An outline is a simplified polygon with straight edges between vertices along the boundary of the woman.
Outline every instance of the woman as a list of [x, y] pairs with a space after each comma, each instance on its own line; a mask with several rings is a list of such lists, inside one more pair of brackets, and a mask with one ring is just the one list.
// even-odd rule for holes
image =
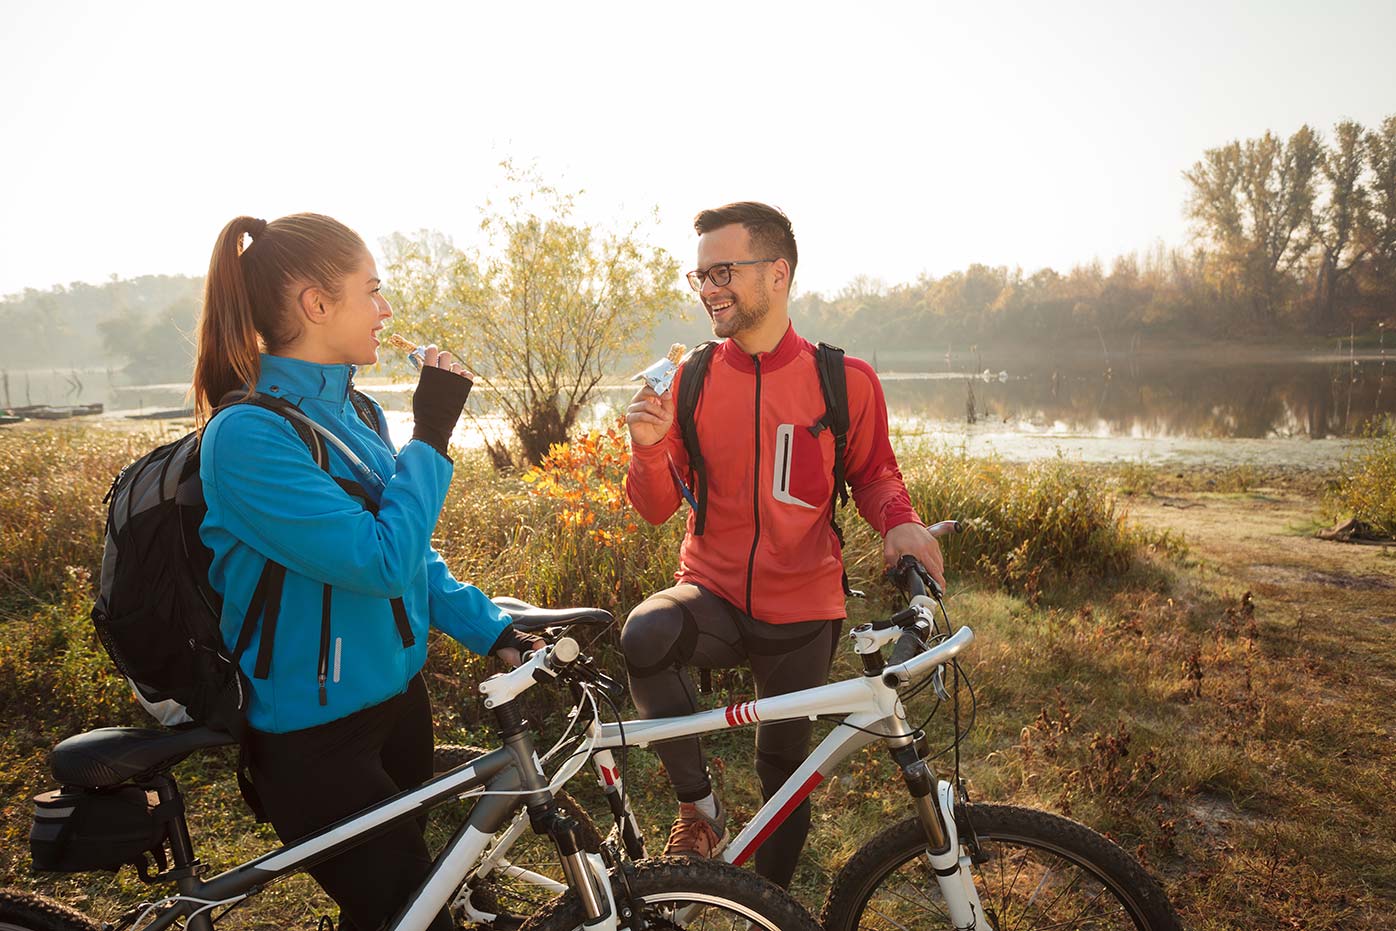
[[[213, 252], [206, 284], [194, 380], [197, 418], [202, 425], [201, 474], [208, 510], [200, 535], [213, 552], [209, 581], [224, 596], [222, 631], [231, 650], [248, 623], [256, 628], [240, 660], [251, 687], [246, 748], [256, 794], [281, 840], [294, 840], [428, 779], [432, 772], [432, 719], [422, 675], [430, 626], [438, 627], [476, 653], [494, 653], [517, 665], [519, 645], [507, 617], [476, 588], [456, 581], [429, 542], [453, 472], [446, 445], [472, 385], [449, 354], [429, 347], [413, 402], [414, 437], [397, 453], [389, 442], [380, 408], [360, 395], [357, 412], [352, 384], [356, 366], [376, 363], [381, 328], [392, 315], [371, 256], [358, 234], [325, 215], [297, 214], [270, 222], [240, 216], [224, 227]], [[427, 875], [429, 860], [420, 825], [408, 823], [310, 871], [341, 908], [341, 927], [368, 931], [389, 919]], [[330, 442], [328, 469], [321, 469], [287, 417], [252, 403], [217, 409], [230, 393], [248, 390], [291, 404], [343, 441], [379, 478], [358, 475]], [[267, 565], [286, 567], [282, 584], [263, 580]], [[452, 927], [444, 911], [432, 928]]]

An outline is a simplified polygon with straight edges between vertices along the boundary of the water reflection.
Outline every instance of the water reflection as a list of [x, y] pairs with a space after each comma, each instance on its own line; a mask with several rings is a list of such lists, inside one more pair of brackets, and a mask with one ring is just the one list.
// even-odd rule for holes
[[1396, 415], [1396, 364], [1362, 363], [1182, 364], [1157, 360], [1118, 367], [1019, 367], [1002, 380], [997, 371], [972, 377], [943, 374], [915, 377], [887, 373], [882, 376], [889, 409], [893, 416], [944, 424], [994, 424], [1035, 433], [1144, 438], [1322, 438], [1360, 435], [1372, 419]]

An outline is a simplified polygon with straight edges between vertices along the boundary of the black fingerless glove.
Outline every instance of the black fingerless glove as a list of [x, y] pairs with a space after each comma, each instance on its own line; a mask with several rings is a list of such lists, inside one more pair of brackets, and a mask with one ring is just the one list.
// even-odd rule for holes
[[460, 416], [473, 384], [470, 379], [435, 366], [422, 368], [417, 388], [412, 399], [414, 422], [413, 439], [423, 440], [446, 457], [449, 438]]
[[488, 651], [488, 655], [497, 657], [500, 650], [512, 647], [518, 650], [520, 657], [534, 648], [534, 638], [520, 632], [511, 625], [504, 629]]

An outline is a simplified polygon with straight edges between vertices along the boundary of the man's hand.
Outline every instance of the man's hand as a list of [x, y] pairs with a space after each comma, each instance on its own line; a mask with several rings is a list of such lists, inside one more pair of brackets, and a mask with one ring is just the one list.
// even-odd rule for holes
[[633, 397], [627, 410], [626, 421], [633, 446], [651, 446], [661, 441], [672, 425], [675, 415], [675, 403], [671, 391], [667, 391], [661, 398], [646, 384]]
[[922, 525], [909, 521], [891, 528], [884, 537], [884, 559], [887, 567], [891, 568], [903, 554], [913, 555], [936, 581], [944, 592], [945, 588], [943, 557], [937, 539]]

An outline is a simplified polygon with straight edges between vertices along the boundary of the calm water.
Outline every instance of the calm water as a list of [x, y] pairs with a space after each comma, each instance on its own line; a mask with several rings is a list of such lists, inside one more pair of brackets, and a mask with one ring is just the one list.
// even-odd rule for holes
[[[1335, 462], [1374, 418], [1396, 417], [1396, 352], [1391, 357], [1348, 360], [1197, 361], [1153, 356], [1071, 364], [976, 356], [971, 365], [956, 359], [954, 372], [944, 358], [913, 358], [878, 364], [894, 429], [902, 435], [963, 447], [972, 454], [994, 453], [1016, 460], [1063, 454], [1094, 461], [1120, 459], [1166, 462], [1256, 463], [1319, 466]], [[112, 416], [183, 407], [184, 385], [115, 386], [107, 372], [8, 372], [10, 404], [103, 402]], [[370, 385], [365, 384], [393, 413], [394, 429], [410, 436], [405, 385]], [[623, 383], [599, 392], [590, 414], [594, 423], [603, 423], [622, 410], [634, 387]], [[457, 438], [469, 446], [480, 443], [479, 431], [464, 427]], [[471, 404], [488, 400], [479, 390]]]

